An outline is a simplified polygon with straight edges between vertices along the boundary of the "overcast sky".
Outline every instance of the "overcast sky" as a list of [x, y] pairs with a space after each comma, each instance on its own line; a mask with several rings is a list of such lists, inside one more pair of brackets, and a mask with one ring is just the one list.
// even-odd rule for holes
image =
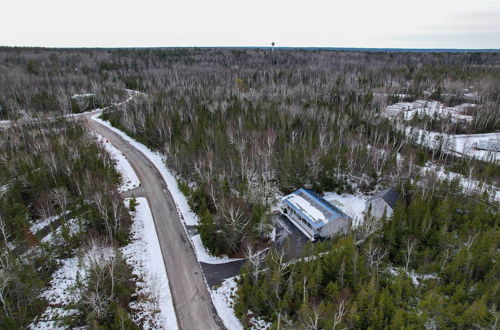
[[500, 0], [303, 0], [136, 0], [0, 0], [0, 45], [15, 46], [84, 47], [159, 47], [182, 46], [268, 46], [273, 41], [279, 46], [408, 48], [500, 48]]

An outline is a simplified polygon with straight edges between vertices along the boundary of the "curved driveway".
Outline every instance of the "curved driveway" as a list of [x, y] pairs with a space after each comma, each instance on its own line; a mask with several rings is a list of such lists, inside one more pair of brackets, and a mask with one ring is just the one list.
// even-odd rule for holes
[[213, 305], [210, 294], [204, 281], [202, 271], [182, 224], [175, 204], [164, 180], [154, 165], [139, 151], [110, 129], [93, 120], [87, 114], [85, 122], [90, 128], [107, 139], [118, 149], [123, 153], [135, 170], [150, 206], [152, 213], [163, 256], [178, 322], [179, 328], [186, 330], [202, 329], [207, 330], [224, 328]]

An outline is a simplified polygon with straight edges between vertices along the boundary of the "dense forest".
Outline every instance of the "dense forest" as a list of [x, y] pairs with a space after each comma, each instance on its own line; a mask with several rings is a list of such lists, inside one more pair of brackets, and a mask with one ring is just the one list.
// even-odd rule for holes
[[279, 329], [449, 329], [495, 328], [499, 318], [498, 312], [500, 289], [498, 259], [499, 226], [500, 220], [499, 205], [490, 205], [483, 196], [465, 196], [456, 182], [444, 182], [435, 187], [432, 195], [423, 196], [417, 187], [406, 187], [408, 192], [399, 202], [391, 218], [382, 220], [370, 234], [367, 240], [363, 240], [365, 228], [361, 227], [346, 237], [338, 237], [330, 242], [318, 243], [305, 252], [304, 256], [314, 255], [296, 262], [286, 263], [282, 255], [271, 252], [263, 262], [265, 271], [255, 271], [255, 264], [249, 263], [241, 272], [236, 310], [244, 322], [248, 322], [251, 315], [263, 316]]
[[52, 275], [61, 265], [61, 260], [77, 255], [87, 266], [86, 276], [82, 276], [75, 290], [81, 298], [72, 305], [66, 317], [60, 321], [71, 327], [89, 325], [111, 327], [123, 324], [134, 327], [127, 310], [134, 290], [133, 277], [118, 248], [127, 242], [130, 219], [116, 188], [120, 178], [115, 170], [113, 161], [93, 135], [76, 122], [60, 120], [27, 124], [0, 131], [0, 157], [2, 164], [0, 168], [0, 244], [1, 248], [0, 263], [0, 329], [24, 329], [47, 308], [48, 301], [41, 294], [50, 281]]
[[[127, 239], [127, 215], [104, 217], [103, 208], [112, 213], [115, 193], [110, 193], [118, 179], [105, 155], [82, 128], [74, 123], [33, 124], [28, 118], [65, 113], [76, 113], [107, 106], [101, 117], [165, 156], [167, 166], [176, 174], [179, 184], [200, 219], [198, 230], [205, 246], [215, 255], [242, 256], [250, 246], [253, 251], [270, 245], [271, 210], [281, 196], [303, 186], [322, 193], [372, 193], [389, 186], [396, 187], [401, 197], [392, 217], [378, 221], [369, 217], [349, 235], [305, 247], [303, 260], [290, 262], [274, 251], [257, 267], [251, 262], [241, 270], [236, 310], [245, 325], [252, 314], [265, 318], [275, 328], [339, 329], [344, 328], [490, 328], [498, 323], [499, 285], [498, 275], [499, 205], [495, 195], [500, 185], [500, 163], [451, 153], [446, 143], [425, 144], [421, 133], [468, 134], [500, 132], [500, 55], [496, 53], [430, 53], [271, 49], [77, 49], [69, 50], [1, 48], [0, 53], [0, 119], [15, 119], [24, 128], [20, 131], [2, 131], [2, 163], [0, 185], [10, 185], [1, 198], [0, 212], [10, 239], [1, 244], [25, 245], [33, 239], [25, 229], [49, 205], [51, 214], [67, 214], [64, 220], [85, 214], [84, 233], [64, 241], [68, 248], [42, 247], [39, 255], [29, 262], [7, 251], [11, 271], [2, 307], [8, 323], [24, 325], [40, 311], [43, 302], [20, 308], [44, 286], [53, 268], [37, 269], [48, 253], [69, 253], [95, 236], [106, 237], [107, 245], [120, 246]], [[449, 116], [418, 114], [407, 121], [383, 115], [387, 105], [417, 100], [435, 102], [450, 107], [466, 104], [461, 114], [472, 120], [454, 120]], [[71, 319], [79, 325], [94, 322], [107, 326], [126, 318], [130, 284], [124, 269], [120, 297], [104, 314], [93, 315], [91, 320]], [[122, 108], [112, 105], [125, 98], [127, 89], [143, 92]], [[27, 270], [38, 273], [20, 295], [14, 287], [26, 281]], [[442, 179], [437, 170], [455, 174], [455, 180]], [[63, 209], [54, 191], [67, 197]], [[91, 202], [103, 199], [104, 206]]]
[[[426, 98], [456, 104], [472, 86], [479, 95], [474, 119], [466, 128], [470, 133], [497, 130], [500, 124], [498, 91], [495, 87], [498, 71], [496, 54], [427, 54], [352, 53], [319, 51], [215, 50], [179, 50], [165, 53], [164, 58], [158, 50], [156, 61], [168, 64], [165, 69], [152, 71], [150, 79], [142, 78], [140, 85], [148, 96], [134, 101], [125, 111], [106, 110], [104, 117], [139, 140], [165, 154], [169, 167], [176, 171], [184, 183], [193, 208], [201, 217], [200, 231], [205, 244], [213, 253], [241, 254], [248, 244], [261, 244], [267, 240], [266, 212], [278, 196], [303, 186], [319, 191], [351, 192], [357, 189], [368, 193], [386, 185], [401, 186], [420, 172], [422, 167], [430, 162], [481, 181], [498, 184], [500, 169], [498, 164], [471, 162], [446, 154], [444, 144], [438, 150], [419, 144], [418, 136], [404, 133], [388, 119], [379, 114], [385, 105], [401, 98]], [[477, 65], [483, 58], [492, 66]], [[470, 75], [479, 77], [472, 82]], [[446, 126], [443, 131], [454, 129]]]

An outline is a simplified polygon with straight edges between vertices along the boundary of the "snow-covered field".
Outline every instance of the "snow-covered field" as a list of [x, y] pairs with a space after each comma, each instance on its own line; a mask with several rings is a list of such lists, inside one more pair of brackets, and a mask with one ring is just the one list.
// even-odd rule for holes
[[[131, 231], [131, 243], [121, 249], [127, 262], [133, 269], [133, 274], [139, 279], [136, 283], [137, 287], [137, 295], [143, 298], [133, 302], [129, 305], [134, 312], [133, 318], [135, 322], [142, 325], [142, 329], [178, 329], [177, 321], [167, 275], [152, 215], [146, 198], [137, 198], [136, 212], [132, 212], [133, 221]], [[125, 201], [128, 206], [129, 199]]]
[[[189, 207], [186, 196], [180, 191], [176, 178], [174, 176], [165, 165], [164, 158], [161, 154], [154, 152], [144, 145], [138, 142], [120, 130], [114, 127], [108, 122], [98, 118], [99, 114], [92, 116], [92, 119], [107, 127], [119, 135], [146, 156], [154, 165], [162, 176], [167, 185], [171, 195], [176, 205], [181, 219], [186, 226], [196, 226], [199, 222], [199, 218]], [[197, 257], [199, 261], [215, 264], [220, 263], [227, 263], [232, 260], [226, 257], [221, 257], [210, 256], [209, 252], [205, 249], [203, 245], [195, 245], [193, 238], [190, 239], [197, 254]], [[204, 249], [204, 253], [200, 251]], [[231, 259], [234, 261], [239, 259]]]
[[340, 195], [336, 193], [330, 192], [324, 193], [324, 198], [331, 203], [339, 208], [353, 219], [353, 227], [358, 226], [362, 221], [364, 217], [363, 213], [365, 209], [365, 203], [371, 196], [360, 194], [355, 195], [351, 194], [344, 194]]
[[115, 166], [121, 176], [122, 184], [119, 188], [120, 192], [128, 191], [137, 187], [141, 184], [135, 172], [125, 156], [108, 141], [98, 134], [96, 134], [99, 142], [103, 145], [105, 149], [111, 156], [116, 162]]
[[473, 117], [469, 115], [464, 114], [465, 110], [477, 106], [471, 103], [466, 103], [451, 107], [446, 106], [442, 103], [437, 101], [432, 101], [418, 100], [413, 102], [401, 102], [387, 106], [383, 114], [389, 117], [397, 117], [401, 116], [405, 121], [410, 120], [417, 114], [420, 115], [436, 116], [439, 118], [444, 118], [449, 117], [455, 121], [461, 120], [462, 121], [472, 121]]

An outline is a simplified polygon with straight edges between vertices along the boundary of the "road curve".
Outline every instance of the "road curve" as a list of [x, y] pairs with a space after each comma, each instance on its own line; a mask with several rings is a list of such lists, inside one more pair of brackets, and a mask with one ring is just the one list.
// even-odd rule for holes
[[118, 149], [124, 154], [136, 172], [151, 209], [169, 281], [170, 288], [177, 317], [179, 328], [185, 330], [203, 329], [207, 330], [224, 328], [217, 314], [212, 302], [211, 297], [203, 278], [202, 271], [179, 217], [176, 206], [165, 182], [153, 163], [138, 150], [113, 131], [93, 120], [87, 114], [84, 121], [89, 128], [106, 138]]

